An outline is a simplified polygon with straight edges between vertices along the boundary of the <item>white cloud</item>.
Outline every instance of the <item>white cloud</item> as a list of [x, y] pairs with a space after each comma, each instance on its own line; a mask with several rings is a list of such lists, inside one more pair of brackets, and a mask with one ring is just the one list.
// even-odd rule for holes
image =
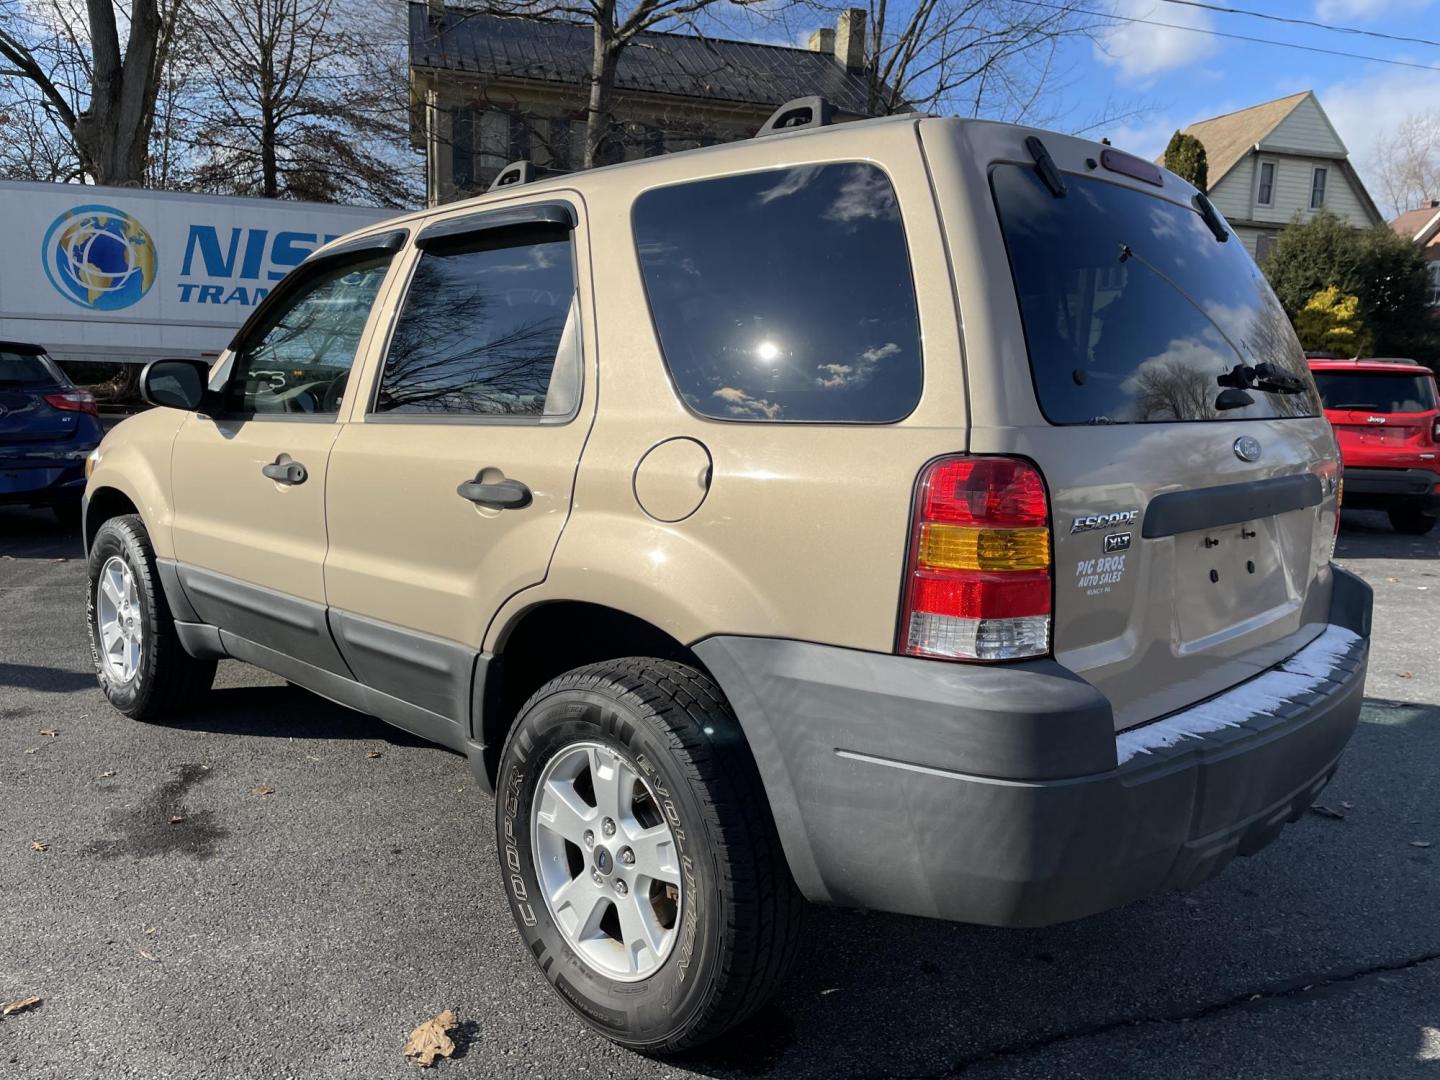
[[1315, 16], [1324, 21], [1362, 21], [1375, 19], [1384, 15], [1414, 11], [1429, 6], [1430, 0], [1315, 0]]
[[1337, 82], [1317, 90], [1317, 96], [1349, 152], [1351, 160], [1374, 199], [1381, 190], [1374, 176], [1375, 150], [1378, 139], [1389, 133], [1389, 128], [1410, 114], [1433, 111], [1440, 98], [1440, 73], [1396, 69], [1376, 72]]
[[[1115, 15], [1136, 19], [1154, 20], [1177, 25], [1161, 26], [1138, 22], [1117, 22], [1101, 32], [1094, 46], [1095, 54], [1102, 62], [1119, 68], [1122, 77], [1134, 82], [1144, 82], [1165, 71], [1190, 65], [1218, 51], [1217, 39], [1207, 34], [1194, 31], [1213, 29], [1213, 16], [1201, 9], [1161, 3], [1156, 0], [1117, 0], [1112, 10]], [[1189, 27], [1194, 29], [1180, 29], [1175, 26]]]

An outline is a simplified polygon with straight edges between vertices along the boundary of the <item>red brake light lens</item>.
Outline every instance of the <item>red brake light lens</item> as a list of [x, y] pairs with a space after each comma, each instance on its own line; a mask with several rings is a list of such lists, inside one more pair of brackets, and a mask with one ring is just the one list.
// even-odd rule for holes
[[77, 389], [73, 389], [44, 395], [44, 400], [53, 407], [60, 410], [98, 415], [96, 399], [88, 391]]
[[1013, 458], [956, 456], [932, 462], [921, 476], [914, 509], [898, 650], [909, 655], [962, 660], [1006, 660], [1047, 654], [1050, 646], [1052, 591], [1048, 496], [1037, 468], [1029, 462]]

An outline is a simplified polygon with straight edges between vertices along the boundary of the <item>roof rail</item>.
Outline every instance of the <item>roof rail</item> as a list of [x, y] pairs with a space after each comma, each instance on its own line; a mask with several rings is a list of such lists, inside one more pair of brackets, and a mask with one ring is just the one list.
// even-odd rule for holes
[[521, 159], [511, 163], [502, 168], [489, 186], [488, 191], [493, 191], [505, 187], [527, 184], [541, 178], [545, 174], [530, 161]]
[[787, 102], [774, 111], [757, 132], [756, 138], [791, 130], [833, 125], [835, 109], [825, 97], [817, 95], [794, 99]]

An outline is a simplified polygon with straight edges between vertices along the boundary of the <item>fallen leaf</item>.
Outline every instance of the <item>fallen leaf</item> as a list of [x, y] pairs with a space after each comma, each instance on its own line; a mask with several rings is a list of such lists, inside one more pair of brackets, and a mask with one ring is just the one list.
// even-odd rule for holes
[[153, 955], [145, 950], [137, 950], [139, 956], [148, 961], [154, 963], [159, 963], [160, 961]]
[[112, 777], [116, 775], [115, 770], [107, 770], [97, 774], [96, 779], [103, 779]]
[[27, 755], [32, 755], [36, 753], [40, 748], [39, 746], [27, 749], [23, 753]]
[[456, 1026], [457, 1018], [454, 1010], [447, 1009], [431, 1019], [424, 1022], [411, 1032], [403, 1051], [404, 1055], [422, 1067], [430, 1067], [439, 1056], [450, 1058], [456, 1047], [447, 1033]]
[[1431, 841], [1419, 840], [1410, 840], [1410, 846], [1417, 848], [1428, 848], [1432, 846]]
[[1413, 677], [1413, 673], [1407, 671], [1405, 672], [1398, 672], [1396, 677], [1408, 679]]
[[49, 850], [49, 844], [40, 840], [32, 840], [30, 846], [32, 851], [44, 853]]
[[148, 927], [143, 927], [142, 929], [144, 934], [148, 935], [152, 935], [156, 933], [157, 927], [153, 926]]
[[1314, 804], [1309, 807], [1310, 812], [1329, 818], [1343, 821], [1346, 815], [1329, 807], [1319, 804]]
[[1386, 577], [1386, 581], [1390, 583], [1396, 583], [1399, 579], [1396, 577]]
[[38, 995], [0, 1004], [0, 1016], [8, 1016], [12, 1014], [29, 1010], [41, 1004], [43, 1000]]
[[366, 754], [367, 758], [372, 759], [377, 759], [382, 756], [381, 752], [375, 751], [371, 751]]
[[272, 787], [262, 785], [252, 789], [252, 795], [261, 796], [267, 795], [275, 793], [275, 789]]
[[1342, 801], [1340, 805], [1343, 809], [1348, 810], [1353, 809], [1354, 804], [1349, 801]]
[[7, 561], [13, 561], [16, 557], [12, 555], [6, 554], [4, 555], [0, 555], [0, 560]]
[[171, 816], [168, 821], [171, 826], [183, 823], [186, 819], [182, 816]]
[[43, 736], [52, 737], [58, 737], [59, 733], [59, 730], [55, 728], [41, 728], [38, 733]]

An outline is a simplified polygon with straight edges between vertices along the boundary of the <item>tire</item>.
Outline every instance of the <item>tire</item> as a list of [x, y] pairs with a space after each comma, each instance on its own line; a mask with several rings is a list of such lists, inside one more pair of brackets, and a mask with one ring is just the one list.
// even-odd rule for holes
[[[658, 659], [628, 658], [576, 669], [547, 683], [526, 704], [502, 751], [496, 795], [497, 845], [511, 907], [526, 947], [556, 991], [593, 1028], [623, 1046], [653, 1054], [672, 1054], [705, 1043], [745, 1020], [767, 1001], [783, 979], [798, 947], [804, 902], [793, 884], [753, 760], [733, 713], [712, 680], [692, 667]], [[634, 825], [668, 829], [673, 842], [666, 868], [650, 880], [641, 875], [641, 843], [637, 841], [631, 867], [635, 902], [647, 891], [655, 924], [671, 943], [657, 951], [617, 945], [602, 935], [578, 947], [554, 916], [537, 857], [556, 851], [555, 838], [536, 817], [548, 803], [540, 783], [583, 755], [600, 763], [601, 774], [590, 771], [590, 806], [602, 827], [590, 852], [565, 840], [565, 861], [546, 859], [550, 879], [571, 874], [597, 882], [595, 892], [619, 905], [606, 889], [620, 889], [610, 878], [595, 879], [606, 859], [623, 880], [626, 838]], [[605, 839], [596, 776], [605, 774], [605, 761], [634, 770], [633, 809], [609, 841]], [[619, 975], [600, 967], [619, 955], [634, 968], [652, 967]], [[656, 888], [672, 870], [679, 896]], [[568, 790], [585, 790], [583, 770]], [[621, 927], [618, 913], [609, 923], [612, 933]]]
[[[179, 715], [199, 701], [211, 686], [216, 668], [215, 660], [197, 660], [186, 653], [175, 633], [174, 621], [160, 586], [153, 550], [143, 523], [136, 514], [110, 518], [101, 525], [92, 544], [88, 560], [87, 618], [93, 662], [100, 687], [114, 708], [134, 719], [151, 722]], [[128, 631], [138, 630], [133, 663], [126, 664], [134, 670], [118, 671], [105, 654], [101, 628], [110, 613], [100, 579], [103, 572], [133, 584], [133, 596], [124, 612], [135, 624]]]
[[1393, 529], [1399, 533], [1409, 535], [1424, 535], [1430, 532], [1440, 518], [1434, 513], [1425, 512], [1415, 507], [1404, 507], [1388, 510], [1388, 516]]

